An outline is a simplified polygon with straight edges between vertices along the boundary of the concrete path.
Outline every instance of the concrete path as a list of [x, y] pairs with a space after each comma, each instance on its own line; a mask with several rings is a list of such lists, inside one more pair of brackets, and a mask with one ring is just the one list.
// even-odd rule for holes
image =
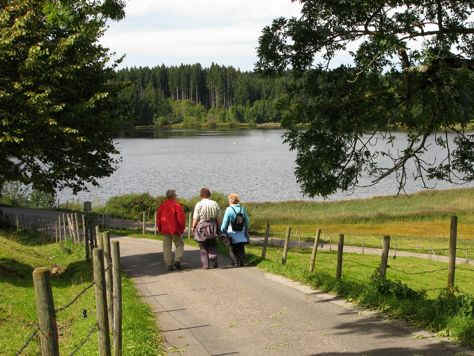
[[149, 304], [155, 314], [170, 354], [199, 356], [208, 355], [374, 355], [474, 355], [474, 352], [465, 352], [426, 333], [417, 333], [396, 322], [383, 320], [373, 313], [361, 312], [332, 296], [314, 291], [276, 276], [265, 273], [254, 267], [236, 268], [223, 268], [228, 262], [220, 259], [221, 269], [201, 270], [198, 250], [187, 245], [184, 257], [184, 270], [180, 272], [167, 272], [162, 261], [162, 245], [160, 241], [128, 238], [120, 238], [123, 270], [132, 278], [144, 300]]

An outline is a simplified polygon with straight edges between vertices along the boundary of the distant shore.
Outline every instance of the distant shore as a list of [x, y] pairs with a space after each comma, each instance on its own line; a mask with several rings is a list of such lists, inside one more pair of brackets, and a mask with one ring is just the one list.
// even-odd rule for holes
[[134, 127], [138, 131], [163, 130], [189, 129], [192, 130], [224, 130], [247, 129], [280, 129], [282, 128], [280, 123], [269, 123], [255, 124], [255, 125], [248, 123], [237, 123], [225, 122], [223, 123], [217, 123], [214, 125], [210, 125], [206, 123], [198, 126], [187, 127], [182, 124], [176, 124], [164, 127], [159, 128], [153, 125], [140, 125]]

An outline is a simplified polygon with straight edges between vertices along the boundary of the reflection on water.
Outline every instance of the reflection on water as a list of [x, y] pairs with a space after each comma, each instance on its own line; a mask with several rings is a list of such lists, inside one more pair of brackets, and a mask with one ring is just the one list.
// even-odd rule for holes
[[[148, 138], [130, 138], [117, 140], [117, 145], [123, 159], [119, 168], [111, 177], [101, 180], [101, 187], [91, 187], [90, 192], [81, 192], [76, 198], [68, 190], [58, 194], [61, 201], [76, 199], [103, 202], [112, 196], [130, 193], [148, 192], [154, 195], [163, 195], [167, 189], [176, 189], [180, 196], [188, 198], [197, 195], [201, 186], [208, 186], [213, 190], [225, 193], [238, 192], [244, 201], [276, 201], [304, 199], [294, 175], [295, 152], [290, 152], [288, 145], [282, 143], [283, 130], [198, 131], [194, 130], [164, 130], [150, 133]], [[358, 189], [352, 193], [336, 193], [330, 199], [360, 198], [381, 195], [390, 195], [396, 193], [395, 178], [387, 178], [375, 187]], [[419, 184], [409, 180], [406, 191], [414, 192], [421, 189]], [[434, 182], [432, 186], [439, 189], [452, 187], [448, 184]], [[399, 142], [405, 141], [406, 135], [401, 133], [396, 135]], [[429, 157], [436, 157], [437, 153], [436, 148], [428, 152]], [[364, 178], [360, 185], [368, 183], [368, 178]]]

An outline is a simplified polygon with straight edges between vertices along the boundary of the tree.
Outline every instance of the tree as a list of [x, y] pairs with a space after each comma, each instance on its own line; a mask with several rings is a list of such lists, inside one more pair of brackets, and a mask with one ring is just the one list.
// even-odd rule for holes
[[115, 68], [118, 62], [111, 59], [113, 54], [98, 42], [106, 28], [106, 21], [123, 19], [124, 15], [124, 3], [120, 0], [89, 1], [91, 0], [0, 0], [0, 186], [6, 181], [18, 181], [24, 184], [32, 184], [34, 188], [49, 192], [66, 187], [72, 188], [74, 192], [84, 189], [87, 184], [97, 184], [97, 179], [112, 174], [117, 161], [113, 139], [121, 111], [116, 99], [122, 86], [113, 81]]
[[[267, 73], [282, 72], [288, 69], [293, 71], [295, 80], [288, 86], [286, 98], [280, 104], [285, 116], [284, 125], [288, 130], [285, 137], [291, 148], [297, 150], [296, 175], [305, 193], [311, 196], [319, 195], [326, 196], [340, 190], [348, 190], [358, 186], [362, 175], [369, 174], [372, 185], [392, 175], [398, 181], [398, 193], [404, 188], [409, 171], [413, 168], [414, 178], [427, 187], [433, 178], [453, 182], [465, 182], [474, 180], [474, 136], [465, 132], [470, 121], [474, 119], [474, 29], [472, 21], [473, 1], [432, 0], [424, 1], [393, 1], [371, 0], [357, 1], [335, 0], [300, 0], [302, 7], [301, 18], [276, 18], [270, 26], [265, 27], [259, 40], [257, 70]], [[354, 63], [334, 69], [334, 61], [345, 50]], [[424, 161], [424, 153], [436, 146], [444, 153], [433, 162]], [[393, 129], [405, 129], [408, 135], [404, 143]], [[398, 152], [390, 147], [395, 143], [401, 148]], [[450, 131], [456, 136], [451, 140]]]

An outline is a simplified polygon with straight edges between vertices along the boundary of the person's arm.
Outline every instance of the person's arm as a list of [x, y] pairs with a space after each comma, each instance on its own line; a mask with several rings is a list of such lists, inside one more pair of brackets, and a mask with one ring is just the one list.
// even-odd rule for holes
[[226, 209], [220, 229], [222, 233], [227, 234], [228, 227], [230, 222], [230, 216], [229, 209]]
[[182, 234], [184, 233], [185, 227], [185, 220], [186, 220], [184, 211], [183, 207], [179, 204], [177, 204], [177, 209], [176, 213], [177, 221], [179, 229], [179, 233]]
[[194, 209], [193, 215], [192, 226], [192, 231], [194, 231], [196, 227], [199, 220], [199, 209], [200, 207], [199, 203], [197, 203]]

